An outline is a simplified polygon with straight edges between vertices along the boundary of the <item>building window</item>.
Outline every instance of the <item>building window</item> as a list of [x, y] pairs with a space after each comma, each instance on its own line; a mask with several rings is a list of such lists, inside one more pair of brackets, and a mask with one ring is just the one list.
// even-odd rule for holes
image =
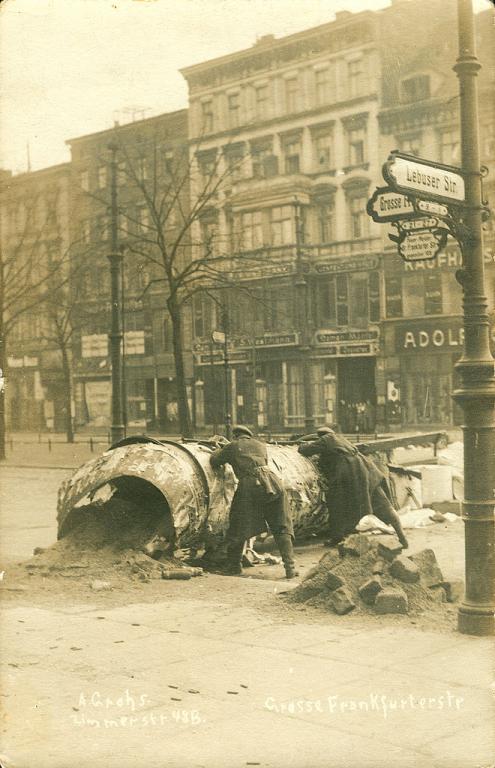
[[149, 234], [149, 210], [145, 207], [139, 207], [137, 212], [138, 214], [138, 232], [141, 234]]
[[244, 154], [241, 150], [233, 151], [231, 150], [226, 153], [226, 158], [228, 169], [228, 178], [234, 182], [239, 181], [242, 177], [242, 166], [244, 158]]
[[202, 295], [198, 295], [193, 298], [193, 331], [195, 337], [204, 338], [209, 337], [213, 329], [213, 324], [214, 320], [213, 315], [213, 302], [208, 296]]
[[317, 308], [319, 321], [325, 326], [331, 327], [336, 325], [336, 282], [334, 276], [318, 282], [317, 287]]
[[268, 116], [269, 110], [269, 90], [268, 85], [261, 85], [255, 88], [255, 111], [257, 119], [264, 119]]
[[369, 321], [372, 323], [378, 323], [380, 320], [380, 275], [378, 271], [374, 271], [369, 274], [368, 296], [369, 306]]
[[201, 102], [202, 120], [202, 133], [211, 133], [213, 130], [214, 120], [213, 107], [212, 100]]
[[142, 183], [147, 180], [148, 176], [148, 166], [147, 159], [143, 157], [139, 157], [137, 161], [137, 171], [138, 181]]
[[240, 96], [239, 92], [234, 94], [229, 94], [227, 98], [228, 104], [228, 113], [229, 127], [234, 128], [238, 127], [240, 123]]
[[400, 276], [393, 276], [385, 278], [385, 284], [386, 314], [387, 318], [397, 318], [403, 316], [402, 293], [402, 280]]
[[209, 191], [214, 180], [216, 168], [216, 156], [215, 152], [204, 152], [199, 157], [199, 169], [202, 177], [203, 191], [207, 189]]
[[290, 244], [294, 242], [293, 213], [292, 206], [279, 206], [271, 209], [270, 227], [271, 233], [271, 242], [272, 246], [277, 246]]
[[164, 171], [166, 175], [171, 175], [173, 171], [173, 167], [174, 155], [173, 151], [167, 150], [164, 154], [163, 159], [163, 163]]
[[315, 79], [316, 101], [317, 106], [321, 106], [330, 102], [330, 76], [329, 67], [315, 71]]
[[277, 175], [278, 171], [278, 158], [274, 155], [271, 147], [266, 146], [262, 147], [253, 147], [252, 152], [252, 160], [253, 176], [256, 178], [263, 178]]
[[88, 170], [84, 170], [80, 172], [80, 186], [82, 190], [88, 192], [89, 190], [89, 172]]
[[318, 236], [320, 243], [328, 243], [334, 241], [335, 208], [333, 199], [324, 202], [320, 202], [317, 206]]
[[200, 224], [203, 255], [207, 257], [217, 255], [218, 246], [217, 239], [217, 231], [218, 229], [217, 222], [212, 220], [202, 220]]
[[314, 140], [314, 144], [315, 166], [317, 171], [326, 171], [332, 168], [332, 144], [333, 140], [332, 135], [329, 131], [328, 133], [317, 135]]
[[107, 184], [107, 167], [105, 166], [100, 166], [98, 169], [98, 188], [101, 189], [106, 188]]
[[242, 214], [241, 218], [242, 234], [242, 246], [243, 250], [253, 250], [259, 248], [263, 245], [263, 236], [262, 215], [262, 211], [251, 211]]
[[437, 273], [433, 273], [429, 274], [425, 274], [424, 277], [425, 314], [429, 315], [438, 314], [442, 314], [443, 310], [441, 274]]
[[442, 131], [440, 135], [440, 162], [451, 165], [459, 165], [460, 161], [460, 141], [459, 132], [455, 130], [449, 130], [445, 131]]
[[400, 140], [400, 147], [401, 151], [408, 154], [420, 156], [421, 154], [421, 135], [415, 135], [413, 136], [405, 137]]
[[81, 222], [81, 239], [83, 243], [89, 243], [91, 238], [91, 228], [89, 220], [85, 220]]
[[129, 231], [129, 222], [128, 215], [124, 212], [120, 212], [118, 216], [118, 224], [119, 236], [122, 238], [127, 238]]
[[125, 186], [127, 179], [127, 173], [126, 164], [123, 160], [117, 164], [117, 182], [118, 186]]
[[284, 147], [285, 163], [285, 174], [295, 174], [299, 173], [300, 167], [300, 161], [301, 145], [299, 139], [295, 139], [286, 142]]
[[349, 323], [349, 307], [348, 284], [347, 275], [341, 275], [337, 275], [336, 282], [336, 314], [337, 326], [347, 326]]
[[412, 102], [430, 98], [430, 79], [428, 75], [420, 75], [404, 80], [402, 83], [402, 102]]
[[349, 164], [351, 167], [363, 164], [366, 160], [366, 130], [364, 126], [349, 129], [347, 134], [348, 140], [348, 154]]
[[100, 240], [105, 241], [109, 240], [110, 231], [109, 218], [106, 216], [100, 216], [97, 221], [98, 231], [99, 236]]
[[357, 196], [350, 198], [349, 203], [351, 230], [351, 239], [357, 239], [367, 236], [367, 230], [368, 218], [366, 212], [366, 206], [367, 198], [364, 196]]
[[363, 59], [359, 58], [348, 62], [347, 68], [348, 74], [348, 87], [349, 91], [348, 94], [350, 98], [357, 97], [363, 93], [363, 82], [364, 78]]
[[285, 79], [286, 112], [290, 113], [299, 111], [300, 92], [299, 91], [299, 80], [297, 76]]

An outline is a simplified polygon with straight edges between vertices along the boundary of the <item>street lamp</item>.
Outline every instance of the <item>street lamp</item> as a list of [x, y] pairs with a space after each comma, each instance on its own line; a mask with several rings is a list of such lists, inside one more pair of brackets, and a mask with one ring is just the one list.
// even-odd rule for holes
[[122, 255], [118, 247], [118, 218], [117, 195], [117, 165], [116, 156], [118, 148], [116, 144], [112, 143], [107, 146], [111, 153], [110, 167], [111, 171], [111, 251], [108, 255], [110, 265], [111, 287], [111, 330], [109, 334], [111, 356], [112, 408], [111, 439], [112, 444], [123, 439], [124, 435], [124, 428], [122, 406], [122, 361], [121, 350], [122, 338], [121, 323], [120, 288]]
[[304, 425], [307, 433], [312, 432], [315, 426], [311, 371], [311, 350], [309, 320], [309, 307], [308, 286], [303, 258], [300, 222], [300, 204], [296, 197], [294, 201], [295, 217], [296, 255], [296, 278], [295, 285], [297, 292], [298, 323], [301, 339], [300, 349], [302, 356], [303, 390], [304, 402]]
[[460, 100], [462, 167], [465, 180], [466, 200], [459, 232], [463, 257], [463, 269], [456, 275], [463, 289], [464, 324], [465, 338], [463, 355], [456, 365], [462, 384], [453, 395], [464, 411], [464, 498], [462, 506], [465, 525], [465, 596], [458, 610], [458, 627], [460, 632], [477, 635], [489, 635], [495, 632], [494, 610], [495, 600], [495, 393], [494, 360], [490, 352], [489, 339], [489, 324], [484, 274], [482, 231], [483, 202], [482, 198], [478, 130], [478, 112], [476, 78], [480, 67], [475, 50], [474, 19], [471, 0], [458, 0], [459, 57], [454, 68], [459, 80]]

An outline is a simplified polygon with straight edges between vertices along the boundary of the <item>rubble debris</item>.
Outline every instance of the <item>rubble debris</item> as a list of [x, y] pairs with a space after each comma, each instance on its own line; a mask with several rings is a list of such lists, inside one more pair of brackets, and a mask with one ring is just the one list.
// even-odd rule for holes
[[173, 569], [163, 570], [161, 576], [162, 579], [177, 580], [188, 580], [192, 578], [192, 574], [190, 569], [185, 568], [181, 569]]
[[41, 554], [46, 551], [46, 548], [42, 547], [35, 547], [33, 550], [33, 555], [37, 555]]
[[379, 542], [377, 551], [379, 556], [383, 559], [388, 562], [392, 562], [395, 557], [401, 554], [403, 547], [394, 536], [389, 540]]
[[430, 592], [434, 599], [438, 602], [442, 603], [447, 602], [447, 598], [446, 591], [443, 586], [439, 585], [434, 585], [436, 586], [430, 587]]
[[450, 581], [442, 582], [441, 586], [444, 588], [446, 595], [447, 602], [452, 603], [457, 602], [461, 600], [464, 594], [464, 582], [461, 580], [454, 580]]
[[432, 549], [425, 549], [417, 553], [410, 555], [409, 558], [419, 569], [421, 582], [425, 587], [430, 587], [442, 584], [444, 580], [442, 573], [438, 565], [435, 554]]
[[374, 605], [377, 594], [382, 590], [382, 582], [379, 576], [374, 576], [359, 587], [358, 592], [361, 599], [368, 605]]
[[342, 615], [346, 614], [353, 610], [356, 606], [348, 590], [343, 586], [332, 591], [329, 600], [335, 613]]
[[371, 547], [369, 538], [359, 533], [349, 535], [339, 546], [339, 552], [343, 555], [341, 556], [350, 555], [358, 557], [367, 553]]
[[389, 567], [389, 573], [394, 577], [404, 582], [413, 583], [419, 581], [420, 575], [418, 565], [406, 556], [401, 554], [395, 558]]
[[379, 592], [376, 598], [374, 606], [377, 613], [382, 614], [392, 613], [399, 614], [404, 614], [408, 613], [408, 598], [406, 593], [403, 589], [388, 587]]
[[99, 580], [95, 580], [91, 582], [90, 586], [92, 590], [97, 591], [105, 591], [110, 590], [112, 589], [112, 585], [107, 581]]
[[384, 573], [385, 569], [385, 562], [384, 560], [380, 558], [381, 559], [377, 559], [373, 565], [372, 570], [372, 574], [376, 575], [380, 575]]

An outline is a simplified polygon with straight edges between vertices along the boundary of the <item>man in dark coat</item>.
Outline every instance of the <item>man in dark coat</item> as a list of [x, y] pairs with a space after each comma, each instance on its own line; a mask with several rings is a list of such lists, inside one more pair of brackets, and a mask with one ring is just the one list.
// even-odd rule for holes
[[209, 459], [214, 470], [227, 463], [231, 465], [238, 480], [230, 511], [229, 526], [226, 539], [227, 557], [227, 566], [221, 572], [238, 575], [243, 572], [241, 566], [244, 541], [266, 531], [268, 525], [277, 545], [283, 560], [287, 579], [297, 576], [294, 562], [293, 543], [293, 531], [285, 489], [277, 476], [269, 469], [266, 445], [253, 437], [252, 432], [246, 426], [238, 426], [233, 429], [233, 441], [215, 451]]
[[317, 432], [316, 439], [300, 444], [298, 450], [304, 456], [318, 456], [320, 469], [328, 484], [326, 495], [329, 514], [330, 542], [331, 546], [336, 544], [353, 531], [360, 519], [365, 515], [372, 514], [393, 527], [403, 547], [407, 548], [408, 544], [398, 515], [391, 503], [389, 486], [386, 478], [371, 459], [361, 454], [356, 447], [328, 427], [321, 427]]

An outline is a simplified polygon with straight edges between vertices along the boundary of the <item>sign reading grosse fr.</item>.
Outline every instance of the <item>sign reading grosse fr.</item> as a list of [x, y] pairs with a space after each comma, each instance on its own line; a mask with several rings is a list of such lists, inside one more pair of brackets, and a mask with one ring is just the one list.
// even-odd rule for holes
[[383, 167], [383, 177], [396, 192], [450, 204], [459, 204], [465, 201], [465, 184], [460, 169], [432, 162], [397, 152], [393, 152]]

